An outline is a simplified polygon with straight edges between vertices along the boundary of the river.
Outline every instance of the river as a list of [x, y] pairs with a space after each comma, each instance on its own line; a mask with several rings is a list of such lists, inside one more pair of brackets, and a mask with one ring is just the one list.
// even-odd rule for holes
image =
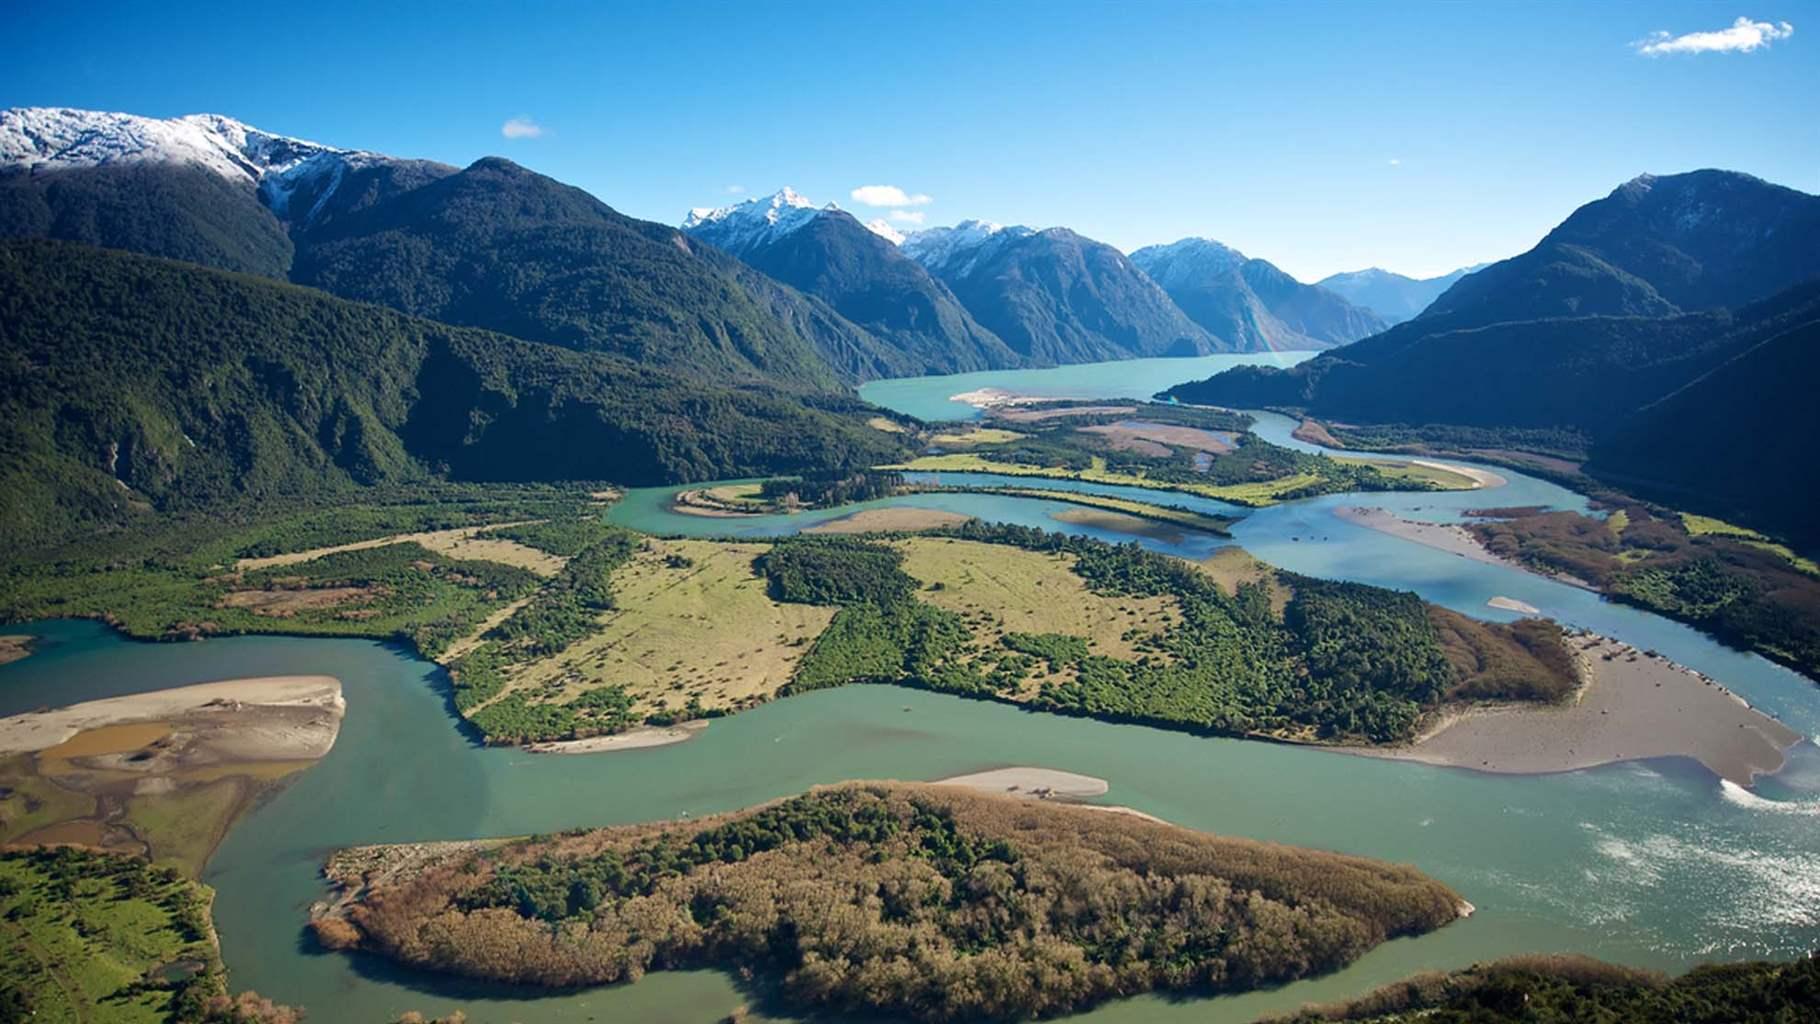
[[[313, 953], [301, 933], [306, 907], [323, 892], [316, 871], [329, 850], [348, 844], [524, 833], [728, 810], [848, 777], [924, 779], [1009, 764], [1043, 764], [1107, 778], [1106, 798], [1193, 827], [1407, 861], [1452, 885], [1479, 907], [1476, 916], [1423, 938], [1387, 943], [1343, 973], [1265, 993], [1208, 1000], [1130, 999], [1080, 1017], [1090, 1022], [1241, 1021], [1313, 1000], [1344, 997], [1419, 969], [1452, 967], [1512, 952], [1571, 951], [1673, 970], [1705, 958], [1790, 957], [1820, 945], [1820, 749], [1797, 747], [1789, 768], [1751, 793], [1726, 790], [1695, 764], [1673, 760], [1538, 777], [1501, 776], [1028, 713], [1006, 706], [891, 687], [856, 686], [795, 697], [715, 722], [695, 741], [670, 747], [567, 758], [474, 747], [455, 728], [440, 670], [386, 644], [251, 637], [166, 646], [128, 643], [92, 622], [33, 626], [45, 636], [36, 655], [0, 669], [0, 713], [225, 677], [320, 671], [343, 679], [349, 712], [335, 750], [247, 817], [225, 840], [204, 877], [219, 890], [215, 912], [234, 986], [307, 1007], [313, 1020], [378, 1024], [405, 1010], [466, 1009], [474, 1022], [714, 1021], [748, 998], [721, 972], [656, 972], [634, 985], [561, 994], [516, 993], [402, 972], [371, 958]], [[1195, 499], [1168, 500], [1241, 516], [1234, 537], [1265, 560], [1301, 572], [1413, 589], [1432, 600], [1487, 619], [1507, 617], [1483, 602], [1501, 593], [1700, 668], [1807, 734], [1820, 733], [1820, 688], [1762, 659], [1727, 650], [1684, 627], [1555, 582], [1441, 553], [1336, 519], [1334, 507], [1364, 503], [1440, 520], [1487, 499], [1472, 493], [1335, 496], [1250, 512]], [[1081, 397], [1143, 395], [1202, 370], [1155, 383], [1148, 368], [1121, 391], [1106, 383], [1129, 364], [903, 383], [906, 411], [928, 416], [927, 396], [987, 386]], [[735, 522], [671, 515], [663, 489], [632, 492], [613, 517], [660, 532], [777, 534], [827, 517], [814, 514]], [[1061, 503], [975, 494], [926, 494], [895, 500], [1086, 533], [1052, 518]], [[1585, 507], [1577, 494], [1500, 469], [1511, 482], [1494, 503]], [[1222, 541], [1199, 535], [1141, 538], [1150, 547], [1200, 557]], [[1259, 432], [1283, 442], [1290, 423], [1265, 416]]]

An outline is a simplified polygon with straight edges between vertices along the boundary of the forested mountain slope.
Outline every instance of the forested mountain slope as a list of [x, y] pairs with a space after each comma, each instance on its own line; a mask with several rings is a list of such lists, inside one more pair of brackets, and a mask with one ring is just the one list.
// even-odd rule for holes
[[894, 436], [863, 425], [869, 410], [850, 398], [719, 387], [603, 354], [577, 352], [423, 320], [258, 278], [61, 242], [0, 242], [0, 513], [0, 544], [48, 542], [75, 530], [106, 528], [143, 511], [333, 492], [366, 484], [440, 478], [475, 481], [595, 479], [641, 484], [868, 465], [900, 455]]

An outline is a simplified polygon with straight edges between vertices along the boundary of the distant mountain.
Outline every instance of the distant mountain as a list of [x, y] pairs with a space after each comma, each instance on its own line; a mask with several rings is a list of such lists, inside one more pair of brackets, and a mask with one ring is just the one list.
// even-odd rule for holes
[[162, 120], [65, 109], [27, 108], [0, 112], [0, 236], [61, 238], [284, 278], [413, 313], [579, 349], [608, 351], [724, 382], [764, 382], [793, 389], [825, 389], [876, 374], [882, 343], [831, 309], [668, 227], [624, 217], [585, 193], [494, 158], [464, 170], [282, 137], [213, 114]]
[[124, 524], [140, 514], [304, 498], [318, 501], [359, 486], [444, 479], [460, 481], [610, 480], [636, 485], [791, 472], [850, 470], [902, 455], [897, 436], [864, 425], [876, 411], [849, 397], [715, 386], [609, 355], [578, 352], [415, 318], [274, 281], [63, 241], [0, 241], [0, 451], [0, 542], [10, 550]]
[[1060, 227], [1042, 230], [968, 221], [957, 226], [916, 232], [908, 235], [901, 249], [947, 285], [973, 316], [1031, 364], [1048, 365], [1155, 356], [1188, 356], [1228, 350], [1223, 344], [1189, 319], [1159, 287], [1118, 250]]
[[1529, 252], [1491, 265], [1458, 281], [1429, 306], [1419, 318], [1458, 327], [1509, 321], [1586, 315], [1655, 316], [1744, 304], [1772, 295], [1820, 272], [1820, 198], [1733, 171], [1703, 170], [1671, 176], [1642, 175], [1576, 211]]
[[1378, 332], [1388, 325], [1380, 316], [1352, 304], [1336, 293], [1301, 283], [1264, 260], [1248, 258], [1236, 250], [1209, 239], [1191, 238], [1136, 250], [1130, 260], [1154, 279], [1184, 312], [1231, 351], [1263, 351], [1330, 348]]
[[1462, 277], [1483, 268], [1487, 264], [1479, 264], [1436, 277], [1419, 279], [1373, 267], [1361, 271], [1338, 273], [1316, 282], [1317, 286], [1339, 295], [1355, 305], [1375, 312], [1390, 326], [1413, 318]]
[[838, 313], [865, 328], [884, 344], [854, 355], [857, 377], [900, 376], [1004, 368], [1021, 364], [1018, 355], [972, 317], [945, 285], [897, 249], [902, 236], [881, 223], [866, 225], [832, 204], [820, 208], [787, 187], [774, 195], [723, 208], [692, 210], [682, 227], [687, 234], [725, 250], [769, 276], [826, 301]]

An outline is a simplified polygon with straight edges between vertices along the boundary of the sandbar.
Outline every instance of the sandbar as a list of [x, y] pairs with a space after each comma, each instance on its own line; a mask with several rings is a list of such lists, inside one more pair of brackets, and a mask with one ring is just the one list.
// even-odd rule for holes
[[83, 731], [134, 722], [164, 722], [201, 716], [218, 725], [231, 725], [234, 718], [251, 709], [297, 709], [300, 714], [283, 716], [257, 715], [241, 736], [226, 728], [219, 730], [237, 758], [252, 760], [318, 759], [329, 751], [337, 735], [345, 707], [340, 681], [332, 677], [299, 675], [228, 680], [109, 698], [0, 719], [0, 754], [40, 751], [59, 746]]
[[1773, 774], [1784, 765], [1785, 751], [1803, 739], [1800, 733], [1750, 707], [1746, 702], [1703, 674], [1609, 638], [1582, 633], [1567, 638], [1581, 665], [1584, 683], [1571, 702], [1556, 707], [1514, 704], [1476, 707], [1443, 714], [1410, 745], [1388, 748], [1347, 748], [1348, 753], [1461, 767], [1490, 773], [1539, 774], [1570, 771], [1618, 762], [1677, 756], [1695, 759], [1728, 783], [1748, 787], [1758, 774]]
[[858, 510], [848, 515], [809, 527], [801, 532], [820, 534], [840, 534], [882, 532], [912, 532], [933, 529], [967, 522], [973, 517], [960, 513], [938, 509], [898, 506]]
[[1526, 615], [1540, 615], [1540, 609], [1523, 601], [1501, 595], [1490, 598], [1486, 601], [1487, 606], [1497, 609], [1511, 611]]
[[1508, 479], [1494, 472], [1464, 465], [1424, 459], [1412, 459], [1413, 464], [1452, 473], [1467, 477], [1475, 482], [1475, 489], [1494, 488], [1508, 485]]
[[1057, 798], [1078, 799], [1103, 795], [1110, 791], [1109, 783], [1103, 779], [1060, 770], [1027, 766], [1016, 766], [965, 774], [937, 780], [934, 784], [959, 786], [990, 794], [1007, 794], [1039, 799]]
[[1385, 509], [1366, 507], [1341, 507], [1334, 510], [1334, 515], [1343, 520], [1425, 546], [1483, 563], [1502, 566], [1538, 575], [1584, 589], [1594, 589], [1585, 581], [1563, 573], [1541, 573], [1517, 560], [1500, 556], [1490, 551], [1465, 526], [1455, 523], [1434, 523], [1403, 519]]
[[691, 740], [708, 726], [708, 722], [699, 720], [668, 727], [641, 727], [619, 733], [572, 740], [551, 741], [526, 744], [525, 749], [534, 753], [575, 754], [599, 753], [666, 746]]
[[35, 637], [28, 635], [0, 635], [0, 665], [23, 659], [32, 653], [32, 647]]

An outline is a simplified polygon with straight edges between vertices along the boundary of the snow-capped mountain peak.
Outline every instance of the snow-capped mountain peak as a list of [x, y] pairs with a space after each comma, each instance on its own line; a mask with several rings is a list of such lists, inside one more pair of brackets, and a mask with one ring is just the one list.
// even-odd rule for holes
[[[327, 173], [334, 175], [389, 159], [378, 154], [335, 147], [266, 132], [220, 114], [196, 114], [167, 119], [65, 108], [15, 108], [0, 111], [0, 170], [21, 169], [33, 174], [146, 162], [189, 164], [202, 167], [228, 180], [257, 188], [270, 209], [284, 217], [291, 194], [301, 185]], [[325, 198], [332, 186], [317, 192]]]
[[[826, 214], [843, 212], [836, 203], [819, 205], [787, 186], [768, 196], [755, 197], [726, 207], [692, 209], [681, 224], [683, 230], [735, 254], [769, 243], [798, 230]], [[867, 229], [895, 245], [904, 237], [880, 218], [864, 224]]]
[[986, 252], [1004, 242], [1036, 235], [1035, 230], [1024, 226], [1007, 226], [983, 220], [972, 219], [963, 221], [951, 227], [937, 227], [911, 233], [901, 245], [904, 253], [930, 269], [948, 268], [963, 274]]
[[1189, 237], [1167, 244], [1144, 247], [1130, 254], [1131, 261], [1166, 289], [1202, 282], [1247, 263], [1247, 257], [1242, 253], [1216, 240], [1203, 237]]

